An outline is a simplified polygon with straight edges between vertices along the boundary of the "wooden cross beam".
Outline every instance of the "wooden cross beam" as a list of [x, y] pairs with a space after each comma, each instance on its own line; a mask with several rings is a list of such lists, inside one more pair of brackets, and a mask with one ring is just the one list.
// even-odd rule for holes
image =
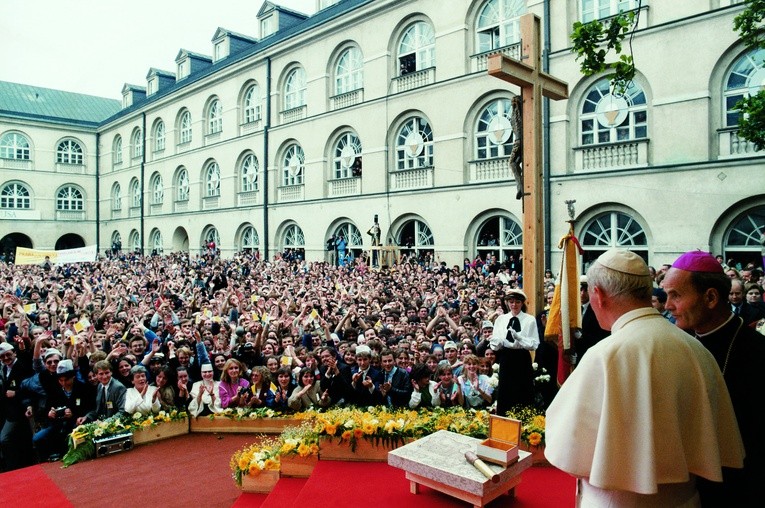
[[535, 315], [544, 308], [543, 292], [544, 260], [543, 192], [542, 179], [542, 97], [559, 100], [568, 98], [568, 87], [566, 83], [541, 71], [540, 17], [530, 13], [520, 17], [521, 47], [521, 61], [513, 59], [500, 53], [490, 56], [488, 60], [488, 71], [489, 75], [519, 86], [521, 90], [522, 106], [523, 213], [523, 288], [528, 298], [527, 303], [528, 311], [531, 315]]

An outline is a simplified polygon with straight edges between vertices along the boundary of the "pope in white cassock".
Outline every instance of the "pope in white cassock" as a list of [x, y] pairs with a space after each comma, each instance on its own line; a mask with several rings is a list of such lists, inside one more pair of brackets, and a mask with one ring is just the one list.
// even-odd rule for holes
[[578, 478], [577, 507], [698, 507], [700, 503], [695, 484], [696, 476], [722, 482], [721, 466], [742, 468], [744, 452], [735, 416], [725, 382], [714, 358], [697, 340], [670, 323], [651, 307], [652, 284], [647, 265], [639, 256], [626, 250], [611, 249], [599, 257], [588, 272], [590, 303], [601, 325], [612, 335], [592, 347], [561, 388], [547, 411], [546, 456], [550, 463]]

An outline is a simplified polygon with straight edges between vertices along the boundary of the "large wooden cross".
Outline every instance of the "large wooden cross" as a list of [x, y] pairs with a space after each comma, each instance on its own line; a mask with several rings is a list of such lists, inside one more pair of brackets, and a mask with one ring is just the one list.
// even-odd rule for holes
[[490, 56], [488, 60], [488, 74], [495, 77], [519, 86], [521, 90], [522, 105], [523, 217], [523, 287], [527, 297], [528, 312], [533, 315], [543, 309], [544, 243], [542, 165], [542, 97], [559, 100], [568, 98], [568, 87], [566, 83], [541, 71], [540, 17], [530, 13], [520, 17], [521, 47], [521, 61], [513, 59], [500, 53]]

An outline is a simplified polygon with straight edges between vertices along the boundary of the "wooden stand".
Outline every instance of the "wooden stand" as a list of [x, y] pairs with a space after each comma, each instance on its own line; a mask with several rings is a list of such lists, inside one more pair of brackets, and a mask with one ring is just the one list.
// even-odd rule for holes
[[300, 420], [292, 418], [262, 418], [237, 420], [222, 416], [216, 416], [212, 418], [208, 416], [191, 418], [191, 432], [245, 433], [256, 433], [279, 434], [283, 431], [286, 426], [295, 425], [299, 425]]
[[479, 495], [464, 491], [447, 484], [418, 475], [407, 471], [404, 476], [410, 481], [410, 493], [415, 494], [419, 494], [419, 486], [423, 485], [432, 489], [472, 504], [476, 508], [482, 507], [498, 497], [504, 494], [514, 497], [515, 493], [514, 489], [521, 482], [521, 476], [519, 475], [505, 482], [501, 482], [496, 484], [488, 483], [488, 485], [496, 485], [495, 488], [487, 488], [483, 495]]
[[310, 477], [315, 467], [318, 463], [318, 455], [310, 455], [306, 457], [301, 457], [298, 455], [280, 456], [280, 476], [285, 477], [306, 478]]
[[356, 444], [355, 451], [351, 450], [350, 442], [345, 441], [339, 442], [334, 439], [325, 439], [320, 442], [320, 460], [327, 460], [358, 461], [381, 462], [387, 461], [388, 452], [396, 448], [395, 446], [387, 446], [383, 444], [376, 445], [365, 439], [359, 439]]
[[243, 476], [242, 480], [241, 491], [248, 493], [270, 493], [273, 489], [278, 481], [280, 476], [278, 470], [264, 470], [256, 475], [247, 475]]
[[182, 421], [168, 422], [163, 422], [153, 427], [146, 428], [133, 433], [133, 440], [135, 445], [144, 444], [189, 433], [189, 422], [188, 418]]

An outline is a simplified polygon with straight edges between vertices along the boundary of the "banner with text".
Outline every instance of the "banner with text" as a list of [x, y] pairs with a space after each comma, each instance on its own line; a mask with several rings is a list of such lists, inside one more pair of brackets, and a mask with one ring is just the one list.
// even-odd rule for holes
[[45, 263], [45, 257], [48, 256], [52, 264], [60, 264], [82, 262], [92, 262], [96, 260], [97, 256], [97, 249], [95, 245], [72, 249], [58, 250], [40, 250], [21, 247], [16, 248], [15, 265], [39, 265]]

